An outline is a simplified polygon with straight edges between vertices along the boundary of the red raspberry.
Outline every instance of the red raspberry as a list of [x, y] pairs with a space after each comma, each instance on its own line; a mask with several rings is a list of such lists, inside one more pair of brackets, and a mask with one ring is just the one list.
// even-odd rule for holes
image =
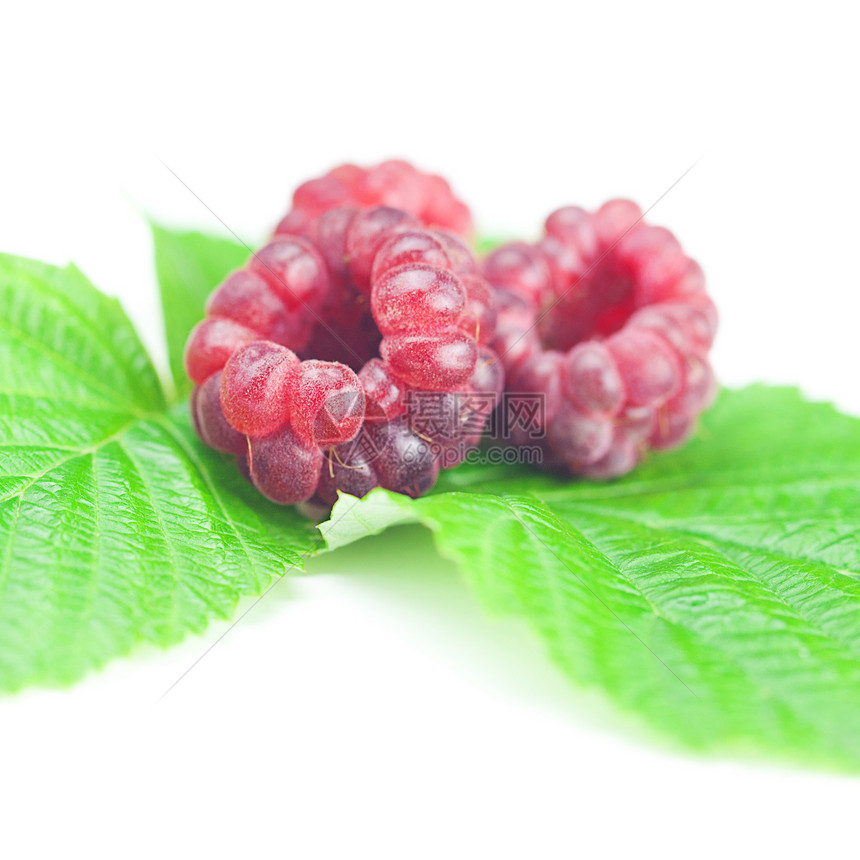
[[[207, 304], [208, 317], [189, 339], [187, 364], [196, 384], [193, 410], [196, 429], [206, 443], [235, 454], [252, 482], [268, 499], [291, 504], [314, 498], [330, 504], [339, 491], [362, 495], [377, 486], [417, 496], [434, 485], [440, 466], [457, 462], [477, 441], [503, 387], [503, 365], [488, 347], [499, 322], [495, 296], [463, 240], [444, 229], [425, 230], [420, 221], [426, 217], [463, 230], [464, 216], [443, 180], [428, 179], [403, 162], [388, 162], [371, 172], [347, 165], [298, 189], [297, 207], [279, 226], [276, 236], [214, 292]], [[462, 430], [436, 439], [415, 432], [406, 411], [408, 394], [438, 396], [456, 403]], [[376, 203], [398, 201], [405, 209]]]
[[505, 366], [510, 390], [544, 393], [545, 446], [550, 466], [561, 462], [574, 472], [602, 478], [614, 477], [632, 469], [650, 447], [668, 447], [682, 442], [695, 426], [695, 418], [714, 399], [715, 383], [707, 357], [716, 329], [716, 312], [705, 292], [701, 268], [687, 257], [670, 231], [643, 223], [641, 208], [629, 201], [613, 199], [591, 214], [577, 207], [566, 207], [551, 214], [545, 223], [545, 236], [534, 245], [515, 243], [497, 249], [484, 261], [483, 274], [497, 289], [498, 321], [494, 347]]
[[276, 233], [304, 234], [310, 222], [333, 208], [383, 206], [398, 208], [409, 213], [425, 226], [437, 226], [463, 236], [471, 234], [472, 227], [470, 210], [455, 196], [446, 180], [436, 175], [422, 173], [405, 161], [390, 160], [369, 169], [348, 164], [335, 168], [326, 175], [301, 184], [293, 196], [293, 210], [279, 223]]

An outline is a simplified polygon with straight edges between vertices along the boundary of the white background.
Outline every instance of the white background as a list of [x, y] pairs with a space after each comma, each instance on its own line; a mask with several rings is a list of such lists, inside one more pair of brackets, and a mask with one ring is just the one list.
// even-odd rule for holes
[[[160, 364], [164, 361], [146, 213], [171, 224], [224, 232], [217, 220], [160, 162], [166, 163], [233, 231], [254, 243], [278, 220], [296, 183], [345, 159], [369, 163], [397, 155], [446, 174], [472, 206], [484, 234], [531, 236], [553, 207], [625, 195], [654, 208], [648, 219], [669, 226], [703, 265], [724, 320], [714, 358], [723, 382], [734, 385], [754, 380], [800, 384], [807, 393], [858, 413], [858, 157], [856, 24], [850, 4], [532, 3], [402, 3], [200, 4], [29, 4], [1, 14], [0, 249], [61, 263], [74, 259], [104, 291], [120, 296]], [[5, 857], [596, 857], [638, 852], [674, 856], [845, 854], [856, 839], [857, 782], [757, 763], [689, 758], [662, 747], [592, 694], [572, 689], [545, 661], [536, 642], [519, 625], [486, 618], [420, 530], [312, 560], [313, 577], [280, 583], [159, 703], [158, 698], [228, 628], [225, 623], [167, 653], [144, 652], [65, 692], [32, 691], [0, 703], [0, 854]]]

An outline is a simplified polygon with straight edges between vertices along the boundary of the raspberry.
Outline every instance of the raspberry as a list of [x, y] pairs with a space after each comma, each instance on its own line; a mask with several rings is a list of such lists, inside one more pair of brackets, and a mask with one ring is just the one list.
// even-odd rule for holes
[[[469, 215], [440, 177], [426, 177], [404, 162], [391, 161], [369, 171], [347, 164], [297, 189], [294, 210], [280, 223], [274, 237], [240, 270], [231, 274], [207, 301], [207, 317], [188, 341], [187, 366], [196, 384], [192, 404], [195, 427], [205, 443], [236, 455], [239, 468], [266, 497], [285, 505], [314, 500], [332, 504], [339, 491], [362, 496], [377, 486], [416, 496], [432, 488], [441, 466], [454, 465], [478, 440], [504, 386], [504, 367], [490, 347], [499, 319], [496, 297], [465, 242], [448, 228], [465, 232]], [[411, 395], [440, 397], [454, 405], [457, 425], [446, 435], [418, 433], [406, 405]]]
[[[561, 463], [571, 471], [597, 478], [612, 478], [631, 470], [649, 449], [679, 445], [694, 429], [696, 417], [713, 399], [716, 384], [707, 357], [717, 327], [716, 311], [706, 293], [701, 267], [685, 255], [676, 238], [668, 230], [643, 223], [641, 209], [631, 201], [611, 200], [591, 214], [578, 207], [564, 207], [547, 217], [544, 236], [534, 245], [518, 242], [497, 249], [484, 261], [483, 274], [497, 290], [497, 330], [493, 346], [505, 366], [509, 389], [544, 394], [545, 449], [549, 467]], [[515, 441], [529, 443], [519, 431]]]
[[335, 168], [324, 176], [310, 180], [298, 187], [293, 196], [293, 208], [278, 226], [276, 233], [294, 233], [303, 235], [309, 222], [335, 207], [351, 207], [362, 208], [376, 206], [394, 207], [408, 212], [426, 226], [436, 226], [450, 230], [459, 235], [471, 235], [471, 215], [467, 206], [455, 196], [446, 180], [437, 175], [422, 173], [406, 161], [390, 160], [370, 168], [347, 164]]
[[266, 341], [256, 341], [235, 351], [227, 363], [222, 374], [220, 389], [221, 402], [227, 422], [240, 433], [257, 436], [267, 435], [285, 424], [290, 416], [296, 375], [299, 365], [299, 358], [288, 348]]

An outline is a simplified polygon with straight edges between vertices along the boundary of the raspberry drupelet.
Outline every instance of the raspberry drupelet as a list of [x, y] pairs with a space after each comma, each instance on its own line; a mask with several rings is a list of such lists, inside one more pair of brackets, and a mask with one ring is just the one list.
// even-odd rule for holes
[[505, 368], [508, 392], [542, 392], [546, 465], [597, 478], [615, 477], [630, 471], [650, 449], [679, 445], [694, 429], [697, 416], [712, 402], [717, 385], [707, 357], [718, 325], [715, 307], [706, 292], [702, 269], [684, 253], [676, 238], [666, 229], [644, 223], [639, 206], [628, 200], [611, 200], [592, 213], [573, 206], [557, 210], [546, 219], [544, 236], [535, 244], [516, 242], [496, 248], [482, 263], [483, 276], [498, 290], [498, 327], [493, 345]]

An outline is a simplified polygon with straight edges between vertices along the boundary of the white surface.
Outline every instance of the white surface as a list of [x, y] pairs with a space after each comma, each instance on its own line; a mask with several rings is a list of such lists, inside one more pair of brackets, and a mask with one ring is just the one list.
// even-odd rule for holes
[[[236, 232], [254, 242], [277, 220], [295, 183], [342, 160], [371, 161], [398, 154], [450, 176], [486, 234], [530, 234], [554, 206], [626, 194], [649, 206], [694, 162], [699, 162], [655, 207], [649, 219], [669, 226], [704, 266], [724, 319], [715, 359], [723, 382], [794, 382], [857, 413], [858, 207], [857, 57], [849, 4], [752, 5], [528, 3], [519, 9], [438, 2], [426, 7], [380, 4], [245, 4], [218, 12], [210, 4], [68, 5], [1, 13], [0, 249], [62, 263], [72, 258], [105, 290], [121, 297], [159, 361], [163, 361], [151, 251], [141, 211], [171, 223], [218, 231], [220, 224], [159, 162], [160, 157]], [[596, 697], [569, 689], [519, 626], [486, 619], [422, 535], [406, 536], [427, 566], [402, 565], [407, 545], [376, 541], [310, 563], [317, 576], [276, 586], [158, 705], [157, 699], [227, 628], [223, 624], [173, 650], [120, 661], [66, 693], [34, 691], [0, 703], [0, 851], [4, 856], [447, 857], [594, 857], [639, 852], [678, 856], [839, 854], [854, 841], [857, 783], [835, 777], [678, 756], [642, 739]]]

